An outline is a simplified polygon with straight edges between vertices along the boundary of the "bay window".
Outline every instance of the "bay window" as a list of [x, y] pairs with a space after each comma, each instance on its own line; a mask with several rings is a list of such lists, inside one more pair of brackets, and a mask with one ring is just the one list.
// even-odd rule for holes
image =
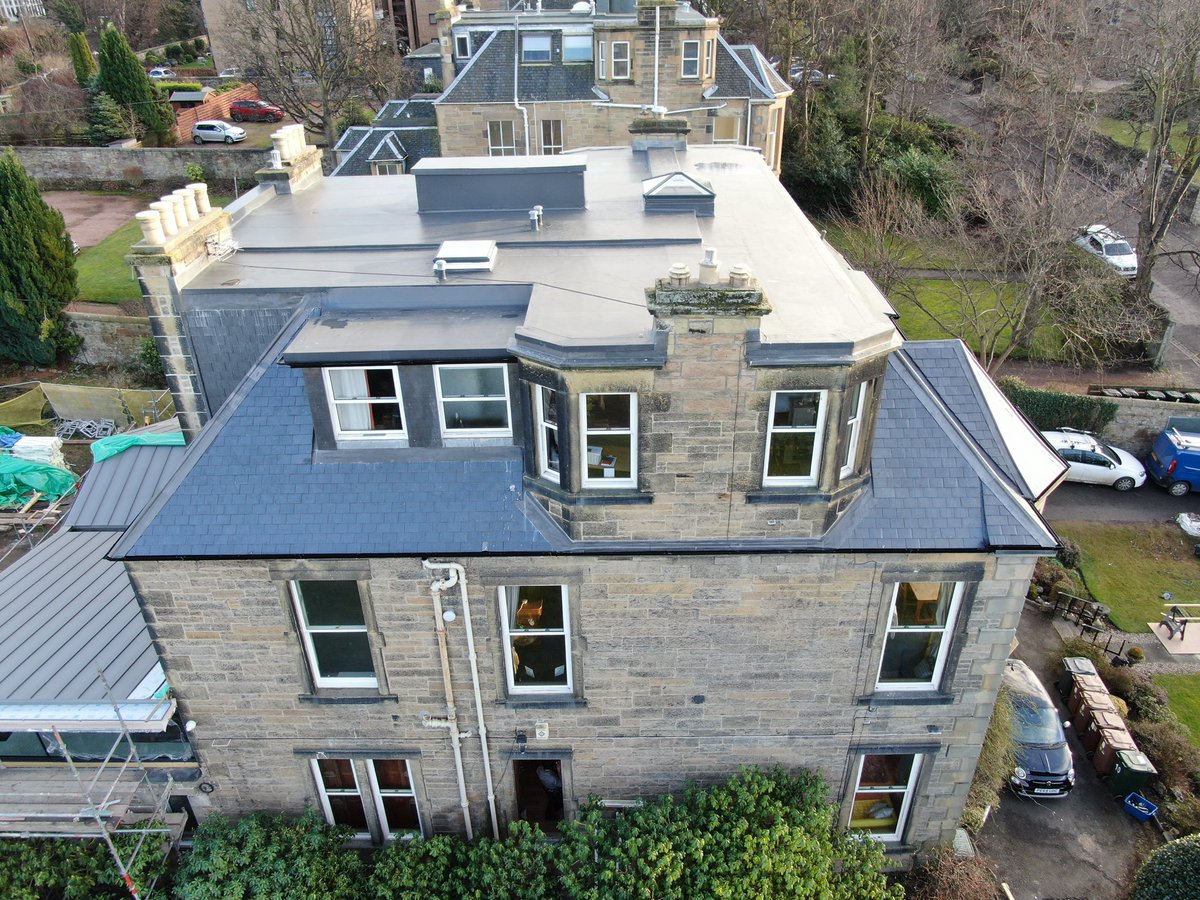
[[784, 485], [811, 486], [817, 483], [820, 463], [826, 391], [776, 391], [772, 393], [767, 425], [767, 440], [763, 481], [764, 485]]
[[539, 475], [559, 484], [561, 479], [560, 466], [557, 405], [558, 392], [539, 385], [533, 385], [538, 468]]
[[697, 78], [700, 74], [700, 41], [686, 40], [682, 42], [682, 61], [681, 78]]
[[841, 431], [842, 463], [840, 471], [841, 477], [846, 477], [858, 471], [859, 465], [859, 451], [863, 420], [867, 404], [869, 382], [864, 382], [849, 391], [845, 397]]
[[548, 693], [570, 693], [573, 689], [570, 625], [567, 587], [559, 585], [547, 586], [512, 586], [499, 588], [500, 617], [506, 661], [505, 669], [509, 694]]
[[617, 80], [627, 80], [631, 77], [630, 42], [612, 42], [612, 79]]
[[394, 366], [346, 367], [326, 368], [322, 370], [335, 436], [340, 439], [357, 439], [368, 440], [405, 438], [405, 432], [398, 369]]
[[596, 393], [580, 395], [584, 452], [582, 454], [582, 483], [585, 488], [636, 487], [637, 457], [637, 395], [632, 393]]
[[963, 584], [951, 582], [905, 583], [894, 586], [877, 687], [891, 690], [915, 690], [936, 687], [940, 682], [963, 592]]

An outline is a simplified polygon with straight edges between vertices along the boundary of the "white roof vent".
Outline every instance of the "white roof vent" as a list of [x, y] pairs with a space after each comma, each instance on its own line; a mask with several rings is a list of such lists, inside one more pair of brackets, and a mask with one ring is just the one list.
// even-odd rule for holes
[[453, 271], [492, 271], [497, 255], [497, 247], [494, 241], [446, 241], [441, 244], [436, 254], [435, 261], [444, 261], [444, 270], [448, 272]]
[[580, 0], [571, 6], [570, 13], [577, 15], [590, 15], [592, 12], [592, 8], [591, 3], [586, 0]]

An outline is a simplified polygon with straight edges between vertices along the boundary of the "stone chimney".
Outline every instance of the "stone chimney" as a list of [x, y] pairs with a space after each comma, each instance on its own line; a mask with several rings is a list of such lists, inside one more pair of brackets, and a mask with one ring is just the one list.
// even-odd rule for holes
[[656, 9], [660, 28], [675, 25], [677, 6], [676, 0], [637, 0], [636, 6], [639, 26], [653, 28], [655, 24]]
[[323, 177], [322, 166], [323, 154], [321, 149], [307, 144], [303, 124], [294, 124], [282, 128], [270, 135], [273, 146], [267, 165], [255, 173], [260, 184], [273, 184], [278, 194], [287, 194], [298, 192], [314, 180]]
[[203, 397], [179, 302], [181, 288], [216, 256], [233, 252], [232, 219], [224, 210], [211, 205], [206, 183], [194, 183], [161, 198], [135, 217], [142, 231], [142, 239], [132, 246], [126, 261], [135, 268], [155, 339], [182, 428], [188, 439], [194, 438], [209, 416]]
[[441, 80], [443, 89], [449, 86], [455, 77], [454, 52], [454, 43], [452, 31], [453, 24], [460, 19], [457, 8], [451, 0], [446, 0], [446, 4], [436, 14], [436, 18], [441, 65]]
[[720, 264], [713, 249], [706, 249], [704, 257], [698, 261], [699, 278], [694, 278], [690, 267], [684, 262], [675, 262], [665, 277], [657, 279], [653, 288], [647, 291], [648, 308], [659, 319], [696, 316], [752, 319], [757, 321], [747, 327], [756, 327], [758, 319], [771, 312], [770, 305], [758, 282], [744, 265], [731, 265], [728, 278], [722, 279], [719, 273]]

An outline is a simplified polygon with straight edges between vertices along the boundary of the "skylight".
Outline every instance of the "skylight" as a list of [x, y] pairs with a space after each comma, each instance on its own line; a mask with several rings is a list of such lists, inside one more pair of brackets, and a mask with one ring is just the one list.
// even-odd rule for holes
[[446, 241], [441, 244], [434, 260], [444, 260], [446, 271], [489, 271], [493, 269], [497, 253], [495, 241]]

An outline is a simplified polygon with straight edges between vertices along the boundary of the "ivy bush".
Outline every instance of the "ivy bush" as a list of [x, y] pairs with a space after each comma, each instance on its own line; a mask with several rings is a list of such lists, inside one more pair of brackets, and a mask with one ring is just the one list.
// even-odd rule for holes
[[1118, 410], [1117, 404], [1103, 398], [1070, 394], [1033, 388], [1016, 378], [1004, 377], [997, 382], [1005, 394], [1039, 430], [1057, 430], [1063, 426], [1099, 433], [1113, 421]]
[[[26, 840], [0, 841], [0, 896], [8, 900], [46, 900], [53, 897], [68, 900], [99, 900], [103, 898], [127, 898], [129, 893], [106, 845], [100, 840], [32, 839]], [[137, 856], [130, 874], [136, 886], [143, 891], [163, 875], [167, 868], [166, 856], [147, 846]], [[128, 864], [137, 836], [116, 836], [115, 842]]]
[[1130, 900], [1184, 900], [1195, 895], [1196, 884], [1200, 884], [1200, 833], [1175, 840], [1153, 851], [1138, 871], [1129, 896]]
[[998, 807], [1000, 803], [1000, 794], [1016, 764], [1015, 713], [1009, 689], [1001, 686], [984, 740], [962, 818], [963, 827], [976, 834], [983, 826], [987, 807]]
[[196, 831], [193, 846], [176, 875], [176, 897], [180, 900], [246, 900], [251, 897], [266, 900], [359, 900], [365, 875], [360, 855], [343, 847], [351, 833], [348, 826], [330, 826], [312, 809], [299, 818], [280, 815], [255, 814], [234, 822], [220, 815], [209, 816]]

